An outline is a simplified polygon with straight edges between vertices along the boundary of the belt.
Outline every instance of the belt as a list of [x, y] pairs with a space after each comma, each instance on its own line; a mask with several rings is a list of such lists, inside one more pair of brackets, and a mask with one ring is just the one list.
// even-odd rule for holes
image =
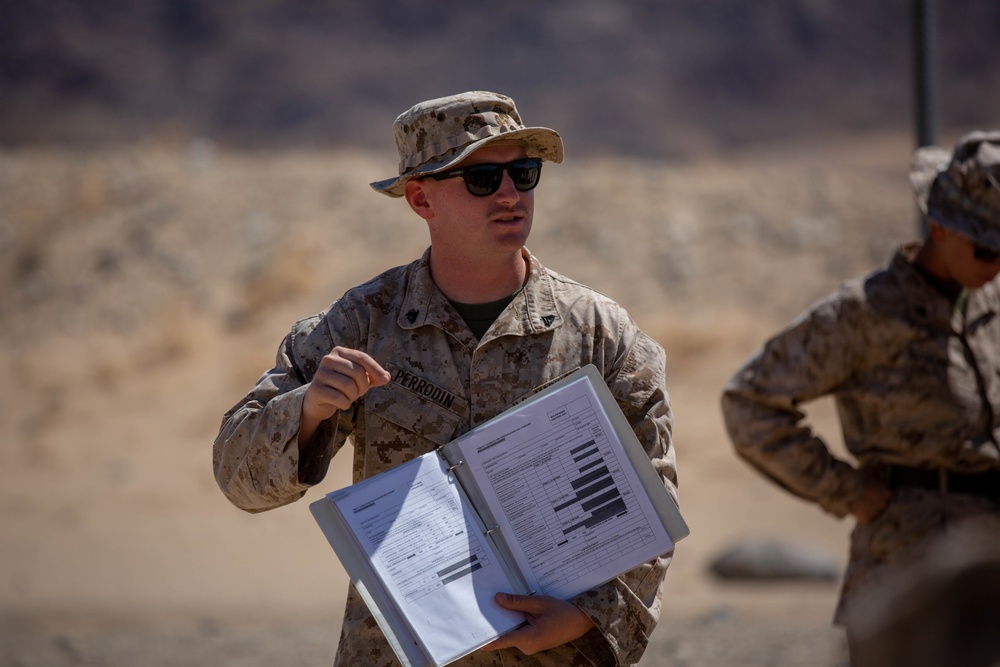
[[1000, 471], [990, 471], [974, 474], [963, 474], [940, 469], [927, 469], [898, 466], [890, 466], [890, 484], [893, 489], [904, 487], [918, 487], [948, 493], [980, 495], [1000, 500]]

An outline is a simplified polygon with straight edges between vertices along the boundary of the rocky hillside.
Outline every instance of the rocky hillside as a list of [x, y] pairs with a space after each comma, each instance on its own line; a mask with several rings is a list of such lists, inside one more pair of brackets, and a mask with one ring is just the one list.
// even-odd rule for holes
[[[824, 0], [770, 0], [765, 2], [677, 0], [513, 2], [498, 8], [449, 0], [427, 3], [391, 0], [367, 3], [267, 0], [227, 3], [192, 0], [33, 0], [0, 0], [0, 144], [118, 141], [149, 135], [204, 137], [230, 145], [356, 145], [390, 148], [386, 122], [418, 99], [481, 87], [513, 94], [531, 122], [560, 128], [574, 154], [625, 153], [672, 157], [748, 144], [909, 127], [912, 119], [912, 7], [916, 0], [841, 3]], [[953, 0], [938, 3], [941, 129], [995, 124], [1000, 94], [1000, 69], [995, 66], [996, 44], [1000, 42], [1000, 4], [992, 0]]]

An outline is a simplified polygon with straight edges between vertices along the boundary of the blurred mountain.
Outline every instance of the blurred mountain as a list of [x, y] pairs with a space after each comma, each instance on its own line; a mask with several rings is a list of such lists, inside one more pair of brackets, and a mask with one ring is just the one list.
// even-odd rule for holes
[[[666, 157], [703, 150], [858, 131], [895, 130], [912, 124], [912, 0], [837, 3], [833, 0], [629, 0], [561, 0], [491, 4], [460, 2], [285, 0], [0, 0], [0, 145], [122, 142], [145, 136], [204, 138], [229, 146], [392, 146], [388, 125], [397, 114], [419, 100], [469, 89], [489, 89], [512, 94], [529, 123], [557, 127], [575, 153], [622, 153]], [[938, 3], [940, 122], [944, 129], [998, 125], [1000, 5], [996, 0], [952, 0]]]

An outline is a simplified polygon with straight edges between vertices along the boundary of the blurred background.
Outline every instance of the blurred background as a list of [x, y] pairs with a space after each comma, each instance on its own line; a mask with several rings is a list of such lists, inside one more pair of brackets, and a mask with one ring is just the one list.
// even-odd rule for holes
[[[576, 156], [610, 153], [667, 159], [821, 137], [832, 133], [901, 130], [911, 124], [913, 28], [914, 0], [886, 0], [849, 7], [825, 0], [769, 0], [749, 6], [731, 0], [614, 3], [591, 0], [510, 3], [489, 10], [450, 0], [426, 4], [387, 0], [376, 3], [252, 0], [238, 4], [184, 0], [138, 2], [125, 0], [3, 2], [0, 26], [0, 139], [6, 145], [121, 143], [163, 134], [205, 137], [229, 147], [391, 148], [385, 122], [417, 101], [472, 88], [507, 91], [539, 121], [560, 127]], [[937, 36], [940, 116], [947, 129], [993, 121], [998, 99], [995, 40], [998, 20], [996, 4], [980, 0], [952, 0], [935, 12], [933, 29]]]
[[[667, 349], [683, 509], [693, 532], [679, 547], [665, 586], [663, 616], [642, 665], [845, 665], [842, 637], [830, 625], [850, 526], [772, 487], [733, 456], [717, 408], [722, 385], [746, 355], [815, 299], [886, 261], [896, 245], [920, 236], [907, 171], [918, 136], [915, 0], [848, 3], [812, 0], [630, 2], [564, 1], [503, 4], [249, 0], [238, 4], [187, 0], [0, 0], [0, 374], [0, 616], [0, 665], [331, 665], [348, 582], [307, 509], [307, 502], [349, 482], [349, 451], [337, 456], [326, 481], [298, 503], [256, 516], [229, 507], [211, 476], [211, 445], [223, 415], [272, 363], [278, 343], [293, 321], [319, 311], [349, 287], [423, 252], [427, 232], [402, 202], [373, 194], [367, 183], [396, 174], [392, 119], [419, 100], [482, 88], [512, 95], [527, 124], [553, 127], [565, 138], [567, 161], [544, 171], [529, 248], [547, 265], [614, 297]], [[933, 93], [926, 130], [944, 146], [970, 130], [1000, 127], [1000, 5], [993, 0], [954, 0], [939, 5], [931, 20]], [[840, 451], [839, 433], [830, 404], [807, 406], [811, 423]], [[762, 553], [785, 568], [777, 573], [749, 557], [736, 570], [720, 568], [721, 559]]]

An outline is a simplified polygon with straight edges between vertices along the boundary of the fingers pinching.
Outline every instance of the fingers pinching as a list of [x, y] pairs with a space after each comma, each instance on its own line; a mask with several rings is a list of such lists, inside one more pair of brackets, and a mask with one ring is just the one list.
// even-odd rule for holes
[[327, 399], [339, 409], [345, 409], [356, 400], [364, 395], [371, 387], [385, 385], [390, 379], [390, 374], [386, 371], [369, 355], [361, 351], [337, 346], [321, 360], [320, 366], [313, 380], [314, 384], [322, 385], [322, 390], [328, 388], [333, 390]]
[[[367, 385], [372, 386], [381, 386], [387, 383], [391, 379], [391, 375], [373, 358], [363, 351], [347, 348], [338, 347], [333, 348], [332, 355], [335, 351], [342, 358], [352, 363], [354, 368], [363, 371]], [[365, 391], [369, 388], [366, 386]]]

